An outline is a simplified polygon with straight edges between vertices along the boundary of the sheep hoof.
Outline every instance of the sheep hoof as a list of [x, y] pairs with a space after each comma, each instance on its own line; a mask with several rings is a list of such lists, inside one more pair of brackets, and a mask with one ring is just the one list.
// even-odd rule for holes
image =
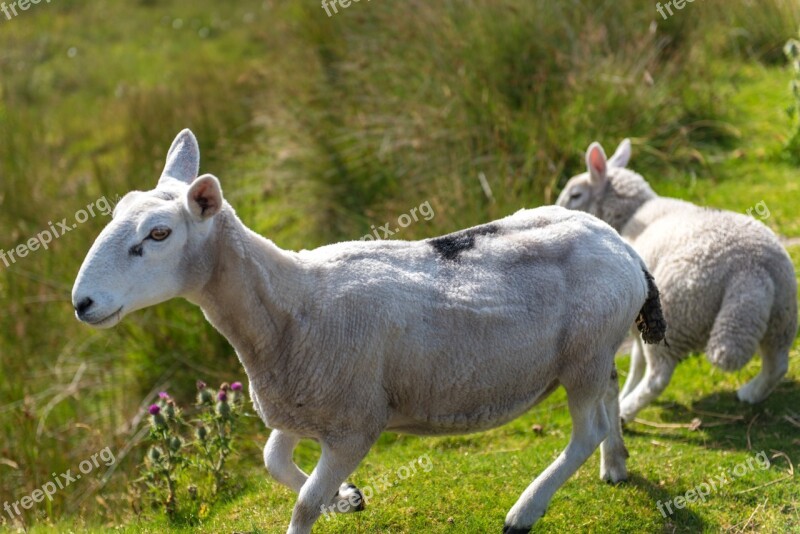
[[349, 483], [345, 483], [340, 486], [337, 498], [338, 500], [347, 502], [349, 507], [344, 513], [353, 513], [362, 511], [366, 508], [364, 497], [362, 493], [355, 485]]
[[503, 530], [503, 534], [527, 534], [531, 532], [531, 527], [523, 528], [515, 527], [505, 524]]
[[628, 478], [626, 470], [622, 468], [621, 472], [615, 472], [615, 470], [610, 470], [606, 472], [601, 475], [602, 480], [611, 485], [617, 485], [621, 483], [626, 482]]

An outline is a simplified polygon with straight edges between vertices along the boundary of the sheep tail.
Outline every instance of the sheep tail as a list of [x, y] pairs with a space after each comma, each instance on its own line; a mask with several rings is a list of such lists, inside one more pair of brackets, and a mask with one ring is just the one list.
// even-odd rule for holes
[[643, 306], [636, 319], [636, 326], [642, 336], [643, 341], [648, 344], [656, 344], [663, 340], [665, 345], [669, 346], [665, 338], [667, 326], [662, 310], [659, 291], [655, 283], [653, 276], [645, 269], [643, 269], [648, 289], [647, 297]]

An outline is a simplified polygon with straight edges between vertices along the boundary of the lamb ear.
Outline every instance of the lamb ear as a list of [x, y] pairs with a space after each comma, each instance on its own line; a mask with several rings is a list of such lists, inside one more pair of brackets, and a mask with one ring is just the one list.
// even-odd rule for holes
[[189, 185], [197, 178], [199, 171], [200, 155], [199, 146], [195, 136], [189, 129], [185, 129], [177, 135], [172, 144], [167, 155], [166, 164], [159, 181], [159, 185], [163, 184], [166, 180], [174, 179]]
[[186, 200], [186, 206], [190, 214], [197, 220], [206, 220], [211, 218], [217, 214], [222, 209], [223, 197], [219, 180], [214, 175], [206, 174], [196, 179], [191, 185], [187, 193]]
[[609, 167], [623, 168], [627, 166], [631, 156], [631, 144], [630, 139], [627, 138], [622, 141], [613, 155], [608, 162]]
[[607, 160], [606, 155], [601, 145], [597, 142], [593, 142], [589, 147], [586, 154], [586, 162], [592, 183], [599, 184], [606, 181], [607, 173]]

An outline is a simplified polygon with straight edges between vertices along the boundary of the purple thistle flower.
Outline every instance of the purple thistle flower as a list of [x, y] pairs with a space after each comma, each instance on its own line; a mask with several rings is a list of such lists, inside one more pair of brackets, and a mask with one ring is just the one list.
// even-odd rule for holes
[[154, 416], [159, 414], [161, 410], [160, 406], [156, 405], [158, 404], [154, 404], [149, 407], [149, 413]]
[[197, 380], [196, 385], [198, 390], [202, 390], [206, 388], [207, 387], [206, 383], [201, 380]]
[[243, 386], [241, 382], [235, 382], [231, 384], [231, 389], [236, 392], [241, 391]]
[[223, 403], [227, 401], [227, 393], [224, 391], [219, 391], [218, 395], [217, 397], [218, 401], [223, 402]]
[[170, 398], [169, 394], [166, 392], [163, 391], [158, 394], [158, 395], [161, 400], [166, 400]]

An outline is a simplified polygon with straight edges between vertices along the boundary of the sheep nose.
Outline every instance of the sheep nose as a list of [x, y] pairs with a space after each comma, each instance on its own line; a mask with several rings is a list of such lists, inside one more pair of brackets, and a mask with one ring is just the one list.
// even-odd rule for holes
[[82, 317], [85, 313], [85, 312], [89, 310], [94, 303], [93, 299], [87, 297], [78, 302], [74, 307], [76, 312], [79, 317]]

